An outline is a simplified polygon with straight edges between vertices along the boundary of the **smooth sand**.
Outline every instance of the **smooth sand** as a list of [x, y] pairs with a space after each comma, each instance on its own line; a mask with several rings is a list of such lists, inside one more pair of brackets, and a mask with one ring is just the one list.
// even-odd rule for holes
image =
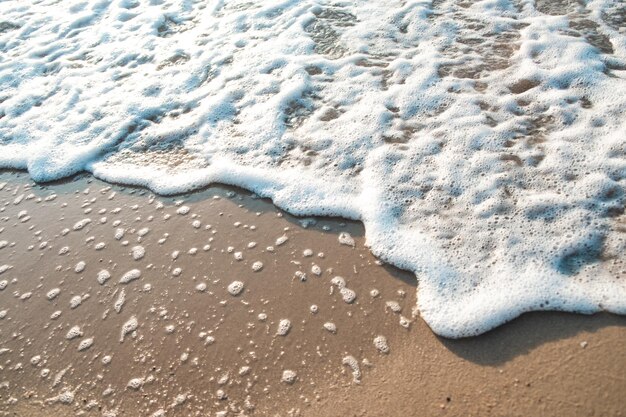
[[[299, 219], [279, 212], [271, 203], [234, 188], [213, 187], [186, 196], [159, 197], [146, 190], [106, 184], [84, 175], [58, 184], [34, 185], [24, 173], [0, 173], [0, 226], [0, 265], [10, 266], [0, 276], [8, 284], [0, 293], [0, 311], [7, 310], [0, 322], [0, 416], [153, 416], [203, 416], [226, 415], [381, 416], [484, 415], [521, 416], [614, 416], [626, 414], [626, 318], [605, 314], [584, 316], [561, 313], [530, 313], [483, 336], [461, 340], [438, 339], [413, 312], [416, 282], [411, 274], [379, 263], [364, 246], [362, 225], [337, 219]], [[340, 275], [358, 298], [347, 304], [330, 279]], [[372, 343], [378, 335], [386, 337], [390, 352], [381, 354]], [[246, 284], [242, 293], [233, 297], [226, 289], [235, 279]], [[139, 327], [121, 340], [122, 327], [134, 316]], [[118, 282], [131, 269], [140, 269], [141, 277], [127, 284]], [[280, 319], [289, 319], [292, 327], [285, 336], [276, 335]], [[298, 375], [292, 385], [280, 380], [286, 369]], [[345, 231], [355, 239], [355, 247], [338, 242]], [[146, 256], [135, 261], [132, 255], [134, 246], [142, 246]], [[101, 286], [97, 273], [105, 268], [112, 276]], [[83, 335], [68, 341], [67, 333], [75, 325]], [[348, 357], [357, 360], [360, 376], [356, 379]], [[93, 337], [93, 345], [79, 352], [80, 342]], [[61, 289], [55, 299], [47, 300], [49, 290]], [[137, 390], [127, 387], [134, 377], [140, 382]], [[82, 219], [91, 219], [82, 229], [73, 230]], [[334, 334], [323, 327], [332, 322], [337, 328]], [[260, 272], [252, 269], [256, 261], [264, 263]], [[125, 301], [115, 309], [123, 288]], [[69, 306], [78, 296], [82, 301], [76, 308]], [[313, 265], [320, 266], [321, 276], [312, 272]], [[124, 229], [124, 237], [115, 238], [117, 229]], [[287, 242], [277, 245], [277, 238], [288, 236]]]

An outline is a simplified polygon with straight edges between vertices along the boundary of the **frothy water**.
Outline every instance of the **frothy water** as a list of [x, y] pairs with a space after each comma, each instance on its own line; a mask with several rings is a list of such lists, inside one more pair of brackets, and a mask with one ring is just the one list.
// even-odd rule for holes
[[[626, 152], [626, 10], [621, 0], [565, 1], [359, 1], [343, 3], [286, 0], [257, 2], [140, 0], [44, 1], [37, 2], [5, 1], [0, 4], [0, 167], [26, 169], [37, 182], [58, 179], [85, 169], [108, 181], [145, 185], [160, 193], [185, 192], [216, 181], [245, 187], [297, 215], [336, 215], [364, 221], [371, 251], [389, 262], [415, 272], [419, 281], [418, 309], [436, 333], [454, 338], [481, 333], [528, 310], [553, 309], [588, 313], [603, 310], [626, 314], [625, 218]], [[73, 226], [78, 230], [92, 220], [86, 219]]]

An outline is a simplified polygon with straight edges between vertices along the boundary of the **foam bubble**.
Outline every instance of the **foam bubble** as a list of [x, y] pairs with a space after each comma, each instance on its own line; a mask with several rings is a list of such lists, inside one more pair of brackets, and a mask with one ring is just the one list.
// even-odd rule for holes
[[54, 288], [47, 292], [46, 296], [48, 300], [52, 300], [57, 297], [60, 293], [61, 292], [60, 288]]
[[350, 355], [346, 355], [342, 360], [342, 364], [345, 366], [349, 367], [352, 373], [354, 383], [360, 383], [361, 375], [362, 375], [358, 361], [352, 356]]
[[296, 382], [297, 378], [297, 374], [295, 371], [291, 370], [284, 370], [282, 374], [281, 379], [282, 382], [290, 385]]
[[373, 341], [374, 345], [378, 351], [385, 354], [389, 353], [389, 349], [390, 350], [388, 345], [387, 340], [384, 336], [380, 335], [375, 337]]
[[138, 269], [132, 269], [124, 274], [120, 279], [119, 283], [123, 284], [127, 284], [141, 277], [141, 271]]
[[66, 339], [70, 340], [74, 339], [83, 335], [83, 333], [79, 326], [76, 325], [71, 328], [70, 329], [67, 333], [66, 335]]
[[343, 232], [339, 234], [338, 239], [338, 240], [340, 244], [349, 246], [353, 247], [355, 246], [355, 242], [351, 235], [347, 232]]
[[110, 279], [111, 275], [107, 270], [102, 270], [98, 272], [97, 276], [97, 280], [100, 285], [103, 285]]
[[346, 287], [340, 289], [340, 293], [344, 302], [349, 304], [354, 302], [356, 298], [356, 292]]
[[91, 223], [91, 219], [89, 218], [85, 218], [75, 223], [72, 228], [74, 231], [78, 231], [81, 230]]
[[118, 313], [120, 313], [126, 300], [126, 293], [124, 289], [121, 289], [115, 302], [114, 303], [114, 310]]
[[286, 336], [289, 332], [291, 328], [291, 321], [287, 319], [281, 319], [278, 324], [277, 328], [276, 335], [281, 336]]
[[80, 273], [84, 271], [86, 267], [86, 262], [83, 261], [79, 261], [75, 266], [74, 270], [76, 273]]
[[228, 285], [227, 289], [229, 293], [233, 296], [237, 296], [238, 295], [243, 291], [244, 287], [244, 283], [240, 281], [233, 281]]
[[142, 378], [138, 377], [139, 378], [133, 378], [129, 380], [127, 384], [127, 388], [134, 390], [139, 390], [144, 384], [146, 379]]
[[130, 333], [134, 332], [138, 327], [139, 323], [136, 317], [135, 316], [131, 316], [123, 325], [121, 329], [120, 336], [120, 342], [124, 342], [125, 337]]
[[77, 349], [79, 351], [83, 351], [88, 349], [93, 345], [94, 341], [94, 339], [92, 338], [88, 338], [81, 340]]
[[145, 248], [142, 246], [138, 245], [131, 248], [131, 253], [134, 260], [138, 260], [142, 259], [145, 255]]
[[73, 309], [74, 309], [81, 305], [83, 300], [82, 296], [78, 295], [74, 295], [70, 300], [70, 308]]
[[335, 324], [331, 322], [327, 322], [323, 324], [324, 329], [332, 333], [336, 333], [337, 332], [337, 328]]

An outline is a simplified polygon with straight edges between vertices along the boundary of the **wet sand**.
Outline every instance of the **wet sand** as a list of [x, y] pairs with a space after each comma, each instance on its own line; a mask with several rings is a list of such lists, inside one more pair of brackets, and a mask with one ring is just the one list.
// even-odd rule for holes
[[[584, 316], [561, 313], [531, 313], [482, 336], [463, 340], [437, 338], [414, 312], [416, 281], [411, 274], [378, 262], [364, 245], [362, 224], [336, 219], [295, 218], [244, 191], [228, 187], [213, 187], [184, 196], [162, 197], [143, 189], [110, 185], [84, 175], [56, 184], [34, 185], [25, 173], [0, 173], [0, 271], [0, 323], [0, 416], [209, 416], [222, 415], [297, 416], [484, 415], [521, 416], [626, 416], [626, 348], [626, 318], [607, 314]], [[236, 280], [244, 284], [241, 293], [232, 296], [228, 287]]]

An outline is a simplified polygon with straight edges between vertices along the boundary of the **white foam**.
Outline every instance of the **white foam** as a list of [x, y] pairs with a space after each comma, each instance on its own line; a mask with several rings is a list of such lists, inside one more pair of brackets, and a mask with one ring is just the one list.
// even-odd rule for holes
[[133, 269], [127, 272], [121, 277], [119, 282], [122, 284], [127, 284], [141, 277], [141, 271], [138, 269]]
[[227, 290], [232, 296], [236, 296], [238, 295], [243, 291], [244, 287], [244, 283], [240, 281], [233, 281], [228, 285]]
[[[623, 260], [626, 249], [615, 219], [623, 209], [625, 197], [626, 74], [626, 34], [620, 31], [616, 0], [570, 2], [577, 12], [559, 16], [546, 15], [539, 4], [519, 0], [477, 1], [465, 8], [452, 1], [391, 3], [383, 0], [344, 2], [285, 1], [219, 2], [212, 4], [163, 1], [139, 2], [129, 15], [122, 2], [86, 1], [76, 8], [76, 2], [0, 2], [0, 16], [15, 25], [0, 34], [0, 167], [26, 169], [36, 181], [54, 180], [85, 169], [106, 180], [144, 186], [165, 194], [193, 190], [215, 181], [245, 187], [295, 214], [341, 216], [365, 222], [367, 246], [382, 260], [413, 271], [419, 278], [418, 309], [436, 333], [453, 338], [481, 333], [528, 310], [626, 313], [626, 288], [602, 259]], [[569, 24], [581, 16], [591, 22], [590, 35]], [[73, 227], [77, 231], [91, 222], [84, 219]]]

